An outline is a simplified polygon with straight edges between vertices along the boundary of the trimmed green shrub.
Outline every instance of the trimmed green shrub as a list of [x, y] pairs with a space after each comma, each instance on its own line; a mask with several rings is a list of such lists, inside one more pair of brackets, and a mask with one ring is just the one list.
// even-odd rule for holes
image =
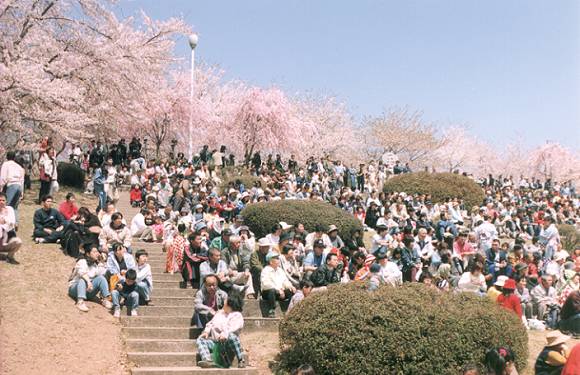
[[57, 165], [58, 181], [59, 185], [82, 189], [84, 188], [85, 177], [85, 173], [80, 167], [75, 164], [62, 162]]
[[561, 239], [563, 249], [573, 253], [576, 248], [580, 246], [580, 231], [577, 230], [574, 225], [562, 224], [557, 226]]
[[230, 187], [230, 183], [234, 185], [237, 190], [239, 183], [243, 184], [246, 190], [250, 190], [254, 185], [255, 181], [259, 181], [259, 178], [248, 173], [226, 173], [222, 178], [222, 182], [220, 186], [220, 190], [226, 195]]
[[272, 202], [258, 203], [249, 205], [241, 212], [245, 223], [255, 234], [257, 238], [261, 238], [269, 233], [274, 224], [283, 221], [291, 225], [304, 224], [306, 230], [312, 232], [317, 224], [323, 225], [326, 229], [333, 224], [338, 227], [340, 237], [344, 240], [350, 238], [352, 232], [356, 229], [362, 229], [360, 222], [351, 215], [346, 212], [327, 203], [322, 201], [298, 200], [280, 200]]
[[527, 332], [516, 315], [494, 304], [487, 298], [482, 298], [470, 293], [445, 293], [429, 288], [422, 284], [409, 283], [399, 287], [384, 286], [373, 292], [367, 292], [361, 282], [332, 286], [327, 292], [313, 293], [295, 307], [279, 324], [281, 352], [279, 373], [283, 373], [305, 363], [312, 365], [317, 374], [459, 374], [462, 366], [469, 364], [483, 364], [486, 350], [500, 345], [508, 346], [515, 352], [517, 369], [521, 371], [526, 367], [528, 354], [528, 341]]
[[430, 194], [433, 202], [437, 203], [441, 203], [447, 198], [460, 198], [464, 200], [470, 209], [474, 205], [481, 205], [485, 197], [483, 189], [475, 182], [471, 179], [462, 175], [450, 173], [435, 173], [417, 172], [419, 173], [402, 174], [387, 180], [384, 186], [384, 192], [405, 192], [409, 194]]

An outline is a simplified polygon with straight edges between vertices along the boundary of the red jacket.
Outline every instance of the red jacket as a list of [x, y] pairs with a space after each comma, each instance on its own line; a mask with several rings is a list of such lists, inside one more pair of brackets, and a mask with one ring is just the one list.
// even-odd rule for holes
[[512, 311], [517, 314], [520, 319], [522, 316], [522, 312], [521, 303], [519, 297], [512, 293], [513, 294], [511, 294], [507, 296], [503, 294], [499, 295], [497, 299], [497, 303], [501, 306], [507, 309]]
[[65, 200], [65, 201], [60, 204], [59, 208], [59, 212], [63, 215], [66, 220], [69, 220], [78, 213], [78, 209], [74, 203]]
[[130, 201], [133, 202], [138, 202], [142, 201], [142, 191], [139, 189], [131, 189], [130, 194]]

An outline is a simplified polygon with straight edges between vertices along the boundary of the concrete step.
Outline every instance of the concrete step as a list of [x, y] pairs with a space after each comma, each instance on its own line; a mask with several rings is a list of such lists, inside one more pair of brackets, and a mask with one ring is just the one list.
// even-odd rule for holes
[[131, 339], [196, 339], [201, 332], [201, 329], [194, 327], [123, 327], [122, 331], [126, 338]]
[[258, 375], [258, 369], [256, 368], [248, 367], [244, 369], [233, 368], [225, 369], [204, 369], [197, 367], [141, 367], [132, 369], [132, 375]]
[[[181, 278], [170, 280], [172, 279], [166, 280], [164, 279], [160, 280], [155, 278], [155, 275], [153, 278], [154, 288], [154, 290], [158, 288], [178, 289], [180, 288], [180, 284]], [[191, 287], [190, 290], [192, 290]]]
[[154, 282], [156, 282], [161, 280], [176, 281], [181, 281], [182, 277], [180, 273], [174, 273], [174, 274], [162, 272], [160, 273], [153, 273], [152, 271], [152, 275]]
[[[187, 307], [189, 306], [193, 307], [194, 297], [193, 293], [196, 291], [193, 289], [189, 288], [192, 294], [191, 297], [181, 297], [183, 296], [176, 297], [166, 296], [152, 297], [155, 306], [183, 306]], [[183, 289], [186, 290], [188, 289]]]
[[[170, 299], [168, 300], [162, 297], [159, 298], [153, 298], [154, 306], [141, 306], [139, 310], [139, 315], [146, 316], [193, 316], [194, 311], [193, 298], [189, 304], [177, 304], [175, 305], [167, 304], [174, 300]], [[260, 301], [256, 300], [244, 300], [243, 317], [263, 317], [260, 306]], [[275, 313], [276, 317], [280, 317], [283, 315], [278, 304]], [[181, 303], [181, 299], [177, 300]]]
[[156, 263], [154, 264], [150, 264], [151, 266], [152, 273], [164, 273], [165, 271], [165, 263]]
[[[122, 331], [126, 338], [131, 339], [196, 339], [201, 332], [201, 329], [194, 327], [122, 327]], [[245, 318], [243, 332], [268, 332], [277, 331], [279, 322], [279, 318]]]
[[176, 367], [185, 366], [190, 366], [196, 364], [196, 351], [190, 352], [128, 352], [127, 355], [129, 361], [140, 367], [151, 366]]
[[127, 352], [192, 352], [196, 351], [196, 344], [195, 340], [183, 339], [129, 339], [125, 341]]
[[179, 288], [179, 284], [178, 281], [176, 287], [156, 287], [161, 285], [154, 282], [154, 287], [152, 293], [152, 299], [155, 299], [159, 297], [188, 297], [193, 298], [197, 290], [191, 289], [193, 288], [183, 289]]
[[121, 323], [126, 327], [186, 327], [191, 326], [196, 324], [192, 321], [193, 315], [187, 314], [179, 316], [165, 316], [143, 315], [135, 317], [125, 316], [121, 316]]

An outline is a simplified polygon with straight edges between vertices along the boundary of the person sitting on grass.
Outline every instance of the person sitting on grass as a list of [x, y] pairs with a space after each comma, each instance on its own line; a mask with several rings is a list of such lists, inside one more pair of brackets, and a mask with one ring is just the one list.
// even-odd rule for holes
[[515, 367], [515, 356], [513, 352], [510, 348], [506, 347], [499, 347], [488, 350], [485, 357], [485, 366], [486, 374], [493, 375], [517, 375], [518, 373]]
[[111, 309], [112, 305], [108, 298], [110, 294], [108, 285], [104, 275], [106, 270], [104, 266], [99, 263], [100, 257], [100, 253], [97, 247], [92, 247], [84, 256], [78, 259], [73, 270], [69, 280], [69, 296], [77, 300], [76, 306], [80, 311], [87, 312], [89, 310], [85, 303], [86, 299], [95, 299], [100, 292], [103, 306], [108, 309]]
[[138, 316], [137, 312], [139, 305], [139, 296], [136, 279], [137, 279], [137, 272], [133, 269], [128, 269], [125, 275], [125, 278], [119, 281], [112, 292], [113, 315], [116, 319], [120, 317], [121, 309], [121, 298], [125, 299], [125, 304], [130, 313], [131, 316]]
[[546, 338], [547, 342], [543, 349], [540, 353], [535, 363], [535, 375], [545, 375], [560, 374], [566, 364], [569, 354], [569, 350], [565, 343], [571, 339], [571, 337], [563, 334], [559, 331], [552, 331], [547, 334]]
[[7, 253], [7, 262], [11, 264], [17, 265], [20, 263], [14, 259], [15, 253], [19, 250], [22, 245], [22, 240], [16, 236], [15, 228], [16, 222], [14, 209], [11, 207], [6, 205], [7, 201], [7, 198], [5, 194], [0, 192], [0, 253]]
[[75, 203], [75, 198], [74, 194], [69, 192], [66, 196], [64, 201], [59, 205], [59, 211], [63, 216], [66, 220], [70, 220], [76, 217], [78, 213], [79, 210]]
[[153, 287], [153, 281], [151, 267], [148, 261], [148, 254], [145, 250], [141, 249], [135, 253], [137, 277], [137, 290], [140, 296], [140, 300], [146, 305], [151, 305], [151, 294]]
[[194, 318], [197, 327], [205, 328], [206, 324], [213, 319], [218, 310], [222, 309], [227, 298], [227, 293], [217, 287], [219, 282], [217, 276], [213, 274], [207, 274], [203, 279], [203, 285], [196, 293], [194, 300], [194, 305], [195, 309]]
[[276, 300], [280, 301], [280, 307], [284, 313], [287, 309], [292, 297], [296, 290], [282, 268], [279, 254], [271, 250], [266, 256], [266, 260], [268, 261], [268, 266], [264, 267], [261, 274], [261, 294], [266, 306], [267, 313], [267, 317], [274, 318]]
[[60, 241], [63, 235], [64, 228], [67, 222], [60, 212], [54, 208], [52, 208], [53, 198], [51, 195], [47, 195], [42, 198], [41, 207], [35, 211], [34, 218], [34, 229], [33, 236], [36, 243], [56, 243]]
[[240, 293], [236, 292], [229, 295], [224, 304], [224, 307], [216, 313], [212, 320], [206, 325], [203, 331], [196, 341], [199, 354], [202, 360], [198, 362], [198, 366], [204, 368], [213, 368], [218, 366], [212, 359], [212, 352], [219, 349], [225, 347], [225, 351], [233, 351], [238, 360], [238, 368], [246, 368], [246, 361], [243, 353], [239, 335], [244, 325], [244, 319], [242, 315], [243, 305], [243, 299]]

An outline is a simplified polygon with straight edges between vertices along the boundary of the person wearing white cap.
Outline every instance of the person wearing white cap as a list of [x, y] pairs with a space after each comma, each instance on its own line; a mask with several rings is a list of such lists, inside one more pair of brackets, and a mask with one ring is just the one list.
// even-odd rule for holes
[[566, 346], [566, 342], [570, 340], [571, 337], [563, 334], [559, 331], [552, 331], [547, 334], [546, 338], [547, 342], [537, 359], [535, 365], [535, 374], [540, 375], [557, 374], [561, 373], [568, 359], [569, 353], [568, 347]]
[[262, 271], [261, 276], [261, 287], [262, 297], [265, 302], [267, 311], [267, 317], [274, 317], [275, 305], [277, 299], [280, 303], [280, 307], [284, 313], [287, 309], [291, 299], [296, 290], [288, 278], [286, 274], [280, 266], [279, 252], [269, 251], [266, 257], [268, 264]]
[[252, 252], [250, 259], [250, 271], [252, 275], [253, 283], [255, 291], [261, 292], [261, 287], [260, 278], [262, 270], [268, 265], [266, 258], [266, 256], [271, 249], [273, 245], [268, 238], [265, 237], [258, 240], [258, 249]]
[[502, 275], [497, 277], [496, 281], [493, 286], [489, 288], [487, 292], [487, 296], [492, 300], [492, 302], [496, 303], [497, 299], [502, 293], [502, 289], [505, 283], [509, 278], [509, 277]]

